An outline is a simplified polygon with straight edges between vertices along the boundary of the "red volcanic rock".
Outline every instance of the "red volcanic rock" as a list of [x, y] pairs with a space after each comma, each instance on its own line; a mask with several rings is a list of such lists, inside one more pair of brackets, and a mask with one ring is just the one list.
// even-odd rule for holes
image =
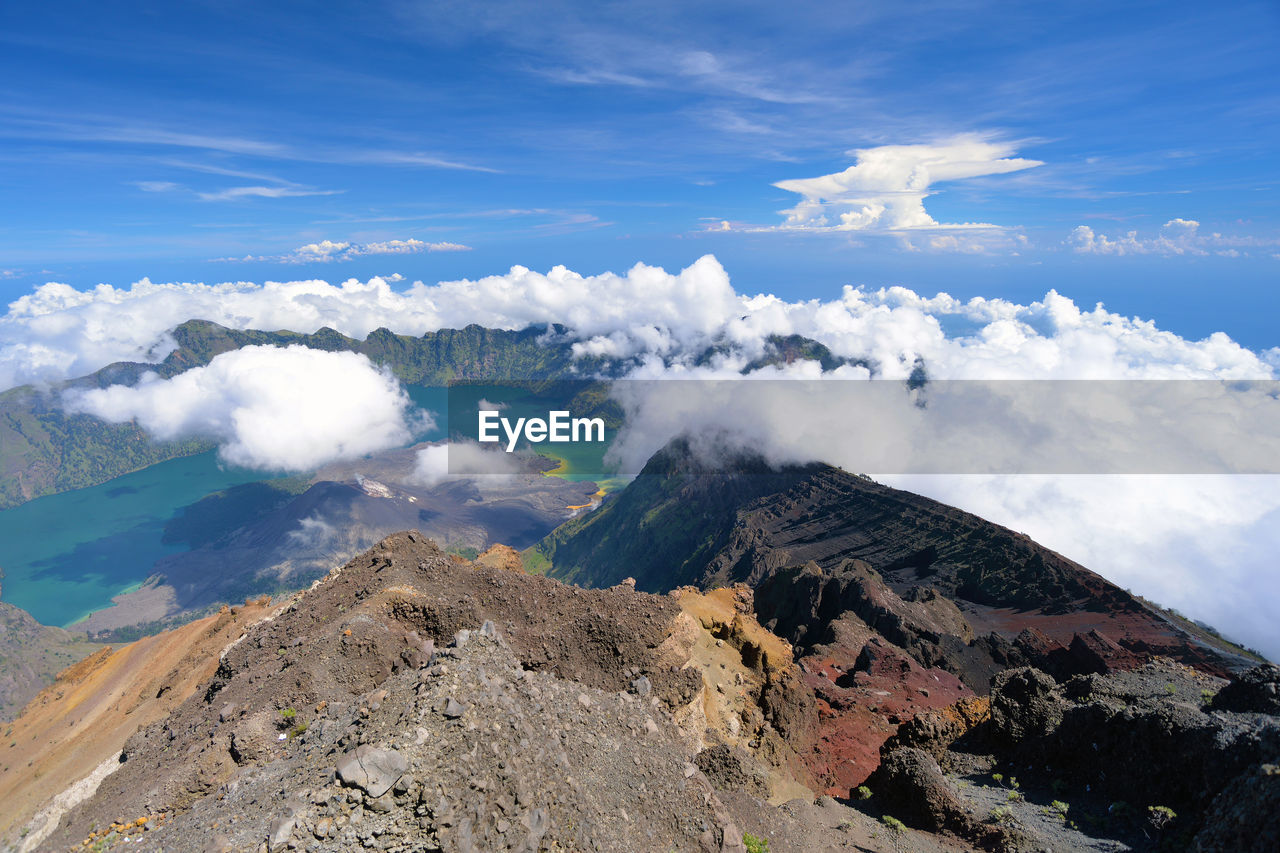
[[1048, 658], [1051, 654], [1064, 652], [1065, 648], [1062, 644], [1054, 640], [1035, 627], [1027, 627], [1022, 630], [1014, 641], [1016, 646], [1025, 654], [1034, 661]]
[[1076, 633], [1068, 649], [1069, 668], [1076, 673], [1083, 674], [1093, 673], [1104, 674], [1116, 670], [1133, 670], [1145, 663], [1143, 658], [1124, 648], [1096, 630], [1092, 630], [1083, 635]]
[[[835, 643], [817, 647], [814, 653], [800, 660], [804, 683], [815, 692], [818, 710], [818, 738], [813, 752], [805, 763], [831, 796], [846, 797], [879, 767], [882, 744], [896, 733], [901, 725], [921, 714], [948, 707], [959, 699], [975, 696], [955, 675], [939, 669], [922, 667], [904, 651], [873, 632], [850, 613], [833, 623]], [[853, 643], [864, 636], [862, 647], [855, 652]]]

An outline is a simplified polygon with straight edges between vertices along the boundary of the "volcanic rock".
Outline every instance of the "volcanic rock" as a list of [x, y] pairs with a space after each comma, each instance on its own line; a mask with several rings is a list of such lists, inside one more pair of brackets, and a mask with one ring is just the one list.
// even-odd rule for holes
[[336, 770], [338, 776], [344, 784], [362, 789], [372, 798], [382, 797], [401, 778], [408, 768], [408, 763], [400, 753], [367, 745], [362, 745], [343, 756], [337, 763]]

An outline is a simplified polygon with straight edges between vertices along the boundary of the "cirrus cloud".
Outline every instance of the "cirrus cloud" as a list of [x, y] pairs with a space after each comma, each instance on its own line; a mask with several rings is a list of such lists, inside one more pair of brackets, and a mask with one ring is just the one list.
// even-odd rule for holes
[[324, 263], [336, 261], [347, 261], [361, 256], [414, 254], [422, 252], [449, 252], [470, 251], [473, 247], [453, 242], [429, 242], [411, 238], [405, 240], [397, 239], [377, 242], [359, 243], [348, 241], [333, 241], [327, 239], [301, 246], [285, 254], [273, 256], [247, 256], [240, 258], [219, 258], [214, 260], [222, 262], [262, 261], [284, 263]]

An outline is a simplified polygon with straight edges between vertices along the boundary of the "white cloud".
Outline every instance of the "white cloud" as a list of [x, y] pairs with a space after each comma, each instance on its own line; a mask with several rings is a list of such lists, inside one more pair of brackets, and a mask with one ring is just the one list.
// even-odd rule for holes
[[288, 538], [295, 547], [306, 548], [316, 548], [326, 545], [336, 537], [338, 532], [334, 526], [323, 519], [319, 514], [300, 519], [298, 528], [289, 532]]
[[87, 412], [111, 422], [135, 421], [160, 440], [199, 437], [218, 441], [221, 458], [231, 464], [252, 468], [300, 471], [403, 445], [413, 437], [412, 404], [396, 379], [360, 354], [312, 350], [299, 346], [282, 348], [255, 346], [217, 355], [207, 366], [195, 368], [163, 381], [150, 373], [134, 387], [120, 385], [66, 393], [63, 401], [69, 410]]
[[762, 353], [767, 335], [799, 334], [817, 339], [842, 356], [871, 359], [882, 377], [906, 377], [919, 357], [937, 378], [1271, 378], [1274, 366], [1219, 333], [1195, 342], [1098, 307], [1085, 311], [1054, 291], [1028, 306], [982, 297], [963, 302], [943, 294], [928, 299], [901, 287], [873, 290], [846, 287], [836, 299], [788, 302], [774, 296], [737, 294], [724, 268], [709, 255], [676, 274], [639, 264], [622, 274], [581, 275], [559, 266], [544, 274], [516, 266], [504, 275], [395, 289], [383, 278], [330, 284], [319, 280], [221, 284], [136, 282], [130, 289], [102, 285], [83, 291], [52, 282], [13, 302], [0, 320], [0, 387], [86, 374], [116, 360], [159, 361], [174, 347], [165, 331], [190, 318], [205, 319], [235, 328], [286, 329], [310, 333], [325, 325], [359, 339], [380, 326], [411, 335], [474, 324], [515, 330], [536, 323], [563, 323], [579, 353], [661, 358], [670, 364], [690, 363], [710, 344], [726, 344], [728, 364], [741, 366]]
[[427, 487], [433, 487], [451, 478], [465, 479], [479, 475], [506, 477], [529, 473], [526, 458], [521, 454], [507, 453], [497, 449], [488, 450], [473, 442], [453, 441], [447, 444], [432, 445], [418, 451], [414, 471], [409, 481]]
[[[346, 261], [362, 256], [412, 254], [423, 252], [447, 252], [470, 251], [472, 247], [452, 242], [428, 242], [412, 238], [405, 240], [398, 239], [369, 243], [355, 243], [348, 241], [332, 241], [327, 239], [299, 247], [286, 254], [275, 256], [247, 256], [243, 258], [220, 258], [215, 260], [226, 262], [253, 261], [263, 261], [285, 263], [308, 263]], [[391, 276], [388, 281], [398, 281], [404, 277]]]
[[116, 360], [159, 361], [174, 347], [165, 332], [185, 320], [199, 318], [236, 328], [287, 329], [310, 333], [325, 325], [359, 339], [380, 326], [411, 335], [474, 324], [515, 330], [536, 323], [562, 323], [580, 353], [660, 358], [677, 364], [695, 359], [709, 344], [727, 344], [725, 359], [739, 366], [761, 354], [768, 334], [801, 334], [822, 341], [838, 355], [872, 360], [883, 377], [906, 377], [918, 357], [927, 361], [931, 375], [941, 378], [1271, 378], [1275, 367], [1220, 333], [1196, 342], [1096, 307], [1085, 311], [1054, 291], [1028, 306], [982, 297], [962, 302], [944, 294], [927, 299], [903, 287], [874, 290], [846, 287], [837, 299], [788, 302], [770, 295], [745, 296], [734, 291], [726, 271], [709, 255], [677, 274], [639, 264], [622, 274], [580, 275], [560, 266], [544, 274], [516, 266], [504, 275], [394, 289], [382, 278], [333, 284], [318, 280], [219, 284], [138, 282], [126, 289], [103, 284], [85, 291], [52, 282], [13, 302], [0, 320], [0, 387], [84, 375]]
[[256, 197], [265, 198], [278, 198], [320, 196], [340, 194], [343, 190], [320, 190], [290, 185], [284, 186], [259, 186], [234, 187], [210, 192], [198, 192], [197, 196], [202, 200], [209, 201], [225, 201]]
[[663, 378], [704, 381], [634, 381], [615, 384], [614, 395], [626, 410], [625, 425], [609, 450], [625, 474], [636, 474], [656, 451], [681, 434], [708, 436], [710, 443], [757, 449], [776, 465], [822, 461], [866, 473], [903, 473], [1206, 474], [1280, 472], [1280, 400], [1275, 399], [1276, 382], [1135, 381], [933, 381], [919, 394], [908, 393], [902, 382], [867, 382], [868, 370], [848, 365], [825, 373], [812, 361], [752, 371], [745, 383], [735, 371], [703, 368], [658, 371]]
[[[848, 287], [832, 299], [789, 302], [773, 296], [739, 294], [718, 262], [708, 255], [677, 274], [640, 264], [622, 274], [580, 275], [560, 266], [542, 274], [517, 266], [504, 275], [395, 289], [384, 279], [215, 284], [139, 282], [126, 289], [103, 285], [84, 291], [51, 282], [13, 303], [0, 321], [0, 386], [86, 374], [114, 360], [161, 360], [173, 346], [164, 331], [194, 316], [238, 328], [314, 330], [326, 325], [359, 339], [380, 326], [412, 335], [472, 323], [515, 330], [533, 323], [562, 322], [580, 352], [634, 356], [640, 375], [694, 375], [696, 358], [711, 343], [724, 345], [711, 369], [731, 375], [763, 352], [767, 335], [801, 334], [822, 341], [837, 355], [869, 359], [880, 377], [905, 378], [919, 357], [934, 378], [1275, 378], [1280, 375], [1280, 348], [1258, 355], [1221, 333], [1193, 341], [1099, 307], [1083, 308], [1056, 292], [1025, 305], [997, 299], [958, 300], [944, 294], [927, 299], [905, 288], [870, 290]], [[1275, 478], [1236, 478], [1208, 488], [1208, 478], [1148, 478], [1112, 490], [1104, 484], [1081, 496], [1067, 483], [1056, 490], [1011, 477], [989, 488], [933, 487], [931, 494], [1035, 535], [1104, 574], [1200, 618], [1217, 619], [1223, 627], [1258, 625], [1279, 607], [1272, 530], [1280, 529], [1280, 489]], [[236, 405], [235, 398], [208, 393], [210, 419], [229, 445], [237, 443], [238, 427], [216, 417]], [[122, 394], [124, 415], [165, 402], [146, 388]], [[447, 451], [436, 450], [419, 460], [423, 478], [448, 472]], [[316, 419], [359, 417], [350, 405], [298, 408]], [[1242, 627], [1242, 639], [1279, 655], [1274, 636]], [[374, 395], [386, 403], [380, 423], [395, 423], [394, 393]], [[307, 420], [291, 409], [283, 423], [291, 429]], [[191, 424], [202, 409], [195, 404], [189, 417], [174, 409], [173, 417]], [[1157, 522], [1166, 504], [1169, 518], [1187, 522]], [[277, 455], [269, 448], [248, 455], [265, 458]]]
[[1114, 237], [1096, 233], [1090, 226], [1081, 225], [1073, 229], [1066, 243], [1077, 253], [1121, 256], [1128, 255], [1172, 255], [1205, 256], [1211, 253], [1221, 256], [1234, 258], [1249, 255], [1240, 248], [1262, 248], [1276, 246], [1280, 241], [1244, 235], [1225, 235], [1219, 232], [1201, 233], [1199, 221], [1176, 218], [1165, 223], [1156, 236], [1143, 239], [1135, 229]]
[[1138, 476], [1074, 477], [896, 476], [878, 478], [892, 486], [928, 495], [1024, 533], [1140, 595], [1215, 626], [1231, 638], [1262, 651], [1273, 660], [1280, 660], [1280, 634], [1276, 633], [1274, 613], [1280, 602], [1280, 570], [1276, 569], [1275, 555], [1280, 549], [1280, 476]]
[[159, 193], [176, 191], [182, 189], [181, 185], [173, 182], [163, 181], [141, 181], [134, 184], [140, 189], [145, 192]]
[[[898, 232], [948, 230], [998, 230], [998, 226], [985, 223], [939, 223], [925, 209], [924, 202], [935, 184], [1010, 173], [1042, 165], [1041, 161], [1012, 157], [1016, 150], [1011, 143], [995, 142], [977, 135], [961, 135], [938, 143], [882, 146], [855, 150], [856, 164], [841, 172], [812, 178], [779, 181], [773, 185], [803, 197], [794, 208], [783, 211], [787, 220], [775, 230], [804, 230]], [[954, 235], [935, 248], [957, 248], [962, 237]]]
[[462, 244], [451, 242], [426, 242], [411, 238], [407, 240], [396, 240], [368, 243], [354, 247], [356, 254], [364, 255], [387, 254], [408, 254], [422, 251], [439, 252], [471, 251], [471, 247]]

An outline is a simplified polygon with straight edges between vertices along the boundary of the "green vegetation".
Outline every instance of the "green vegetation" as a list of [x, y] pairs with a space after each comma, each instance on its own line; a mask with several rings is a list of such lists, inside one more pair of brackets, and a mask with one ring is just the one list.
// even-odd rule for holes
[[1017, 777], [1008, 777], [1007, 783], [1005, 776], [1001, 773], [996, 772], [991, 774], [993, 780], [1002, 786], [1010, 789], [1016, 792], [1020, 787]]
[[1158, 832], [1164, 829], [1166, 825], [1177, 817], [1176, 813], [1170, 808], [1166, 806], [1151, 806], [1147, 809], [1149, 825]]
[[546, 575], [552, 567], [551, 563], [538, 549], [538, 545], [521, 551], [520, 554], [525, 572], [529, 574]]
[[998, 806], [992, 810], [990, 817], [991, 822], [1002, 824], [1010, 824], [1014, 819], [1011, 808], [1005, 806]]
[[866, 800], [872, 798], [872, 791], [868, 786], [864, 785], [857, 786], [856, 793], [859, 800]]
[[759, 837], [746, 832], [743, 837], [743, 843], [749, 853], [768, 853], [769, 849], [769, 842], [767, 838]]
[[1051, 810], [1058, 813], [1064, 820], [1068, 814], [1070, 807], [1066, 802], [1059, 800], [1053, 800], [1050, 805]]
[[290, 707], [280, 710], [281, 717], [285, 720], [293, 720], [296, 716], [296, 710]]
[[900, 851], [905, 850], [905, 840], [907, 828], [903, 822], [889, 815], [884, 815], [881, 820], [887, 831], [892, 844], [893, 844], [895, 851]]
[[[801, 468], [775, 473], [761, 461], [757, 467], [747, 462], [741, 472], [726, 477], [724, 470], [711, 478], [680, 444], [674, 444], [653, 457], [642, 472], [629, 486], [591, 513], [571, 519], [527, 552], [526, 563], [536, 565], [538, 572], [582, 586], [609, 587], [631, 575], [645, 583], [670, 587], [694, 582], [705, 564], [729, 542], [740, 508], [757, 497], [789, 488], [805, 476]], [[540, 571], [545, 560], [551, 569]]]
[[27, 386], [0, 394], [0, 510], [15, 506], [37, 497], [97, 484], [168, 459], [207, 451], [212, 445], [203, 441], [155, 442], [136, 424], [109, 424], [89, 415], [68, 413], [59, 407], [56, 393], [43, 393]]

